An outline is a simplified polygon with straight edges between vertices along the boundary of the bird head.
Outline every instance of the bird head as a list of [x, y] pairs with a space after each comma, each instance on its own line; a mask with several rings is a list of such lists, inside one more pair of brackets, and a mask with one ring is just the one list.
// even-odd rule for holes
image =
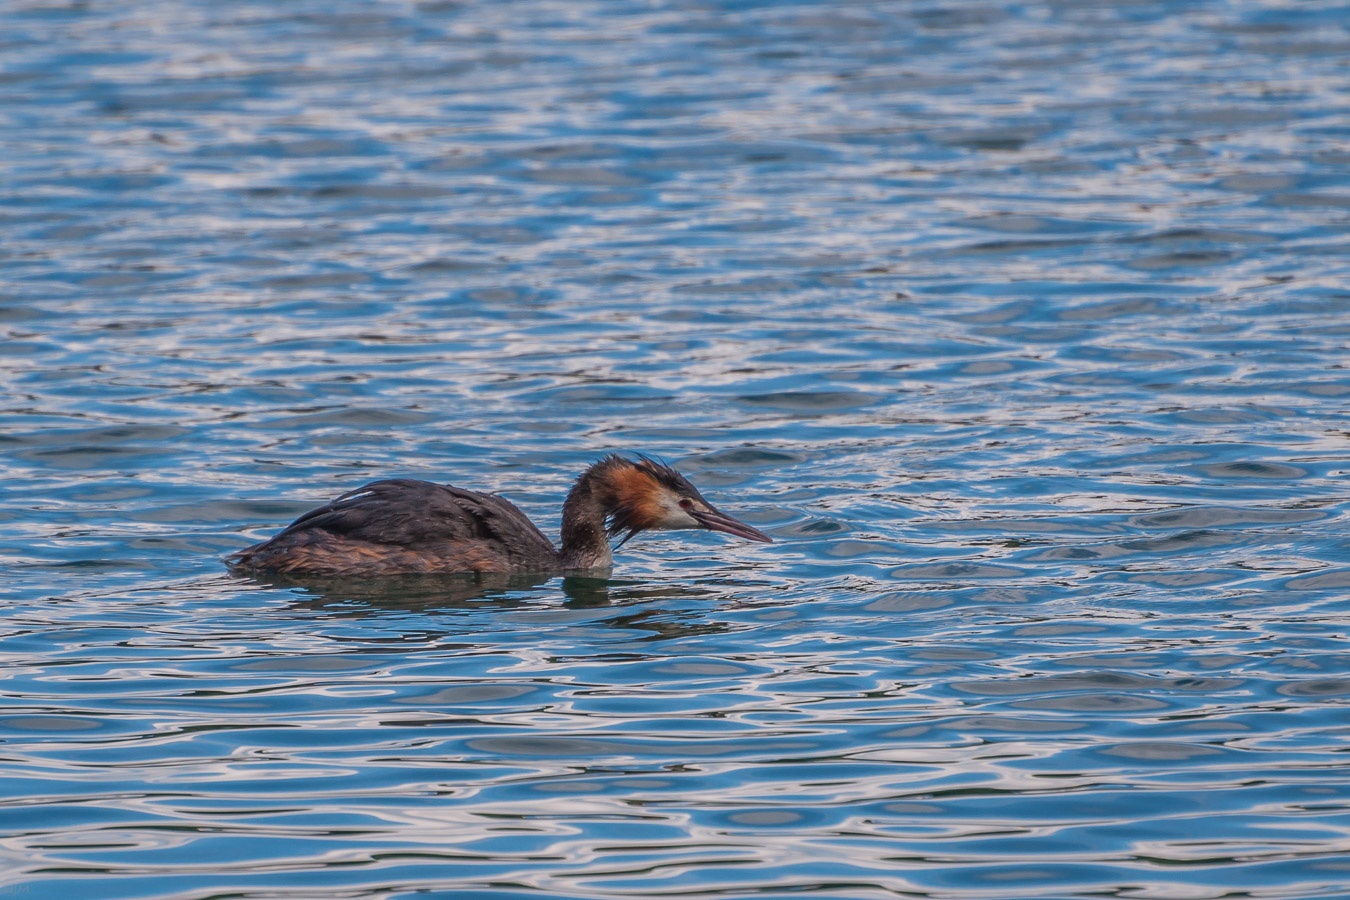
[[767, 534], [719, 510], [706, 500], [688, 480], [673, 468], [653, 459], [641, 456], [637, 462], [612, 456], [613, 463], [605, 479], [612, 493], [608, 531], [611, 537], [623, 534], [619, 547], [644, 530], [702, 529], [721, 532], [758, 542], [773, 542]]

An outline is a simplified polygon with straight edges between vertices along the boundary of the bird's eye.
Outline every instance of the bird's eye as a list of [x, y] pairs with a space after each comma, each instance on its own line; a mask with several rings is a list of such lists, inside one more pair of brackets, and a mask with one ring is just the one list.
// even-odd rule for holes
[[678, 505], [683, 509], [687, 511], [691, 510], [694, 505], [692, 500], [688, 498], [682, 498], [678, 501]]

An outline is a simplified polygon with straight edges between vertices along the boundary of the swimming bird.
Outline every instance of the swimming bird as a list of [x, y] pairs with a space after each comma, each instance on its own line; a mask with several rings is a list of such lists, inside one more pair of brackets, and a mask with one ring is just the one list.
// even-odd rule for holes
[[716, 509], [674, 468], [644, 456], [635, 461], [611, 454], [590, 466], [578, 478], [563, 504], [560, 549], [556, 549], [518, 507], [502, 497], [419, 480], [396, 479], [371, 482], [303, 515], [270, 539], [233, 554], [225, 560], [232, 569], [290, 575], [347, 576], [472, 573], [559, 573], [610, 568], [613, 561], [610, 539], [622, 535], [618, 547], [645, 530], [707, 529], [761, 542], [773, 541], [767, 534]]

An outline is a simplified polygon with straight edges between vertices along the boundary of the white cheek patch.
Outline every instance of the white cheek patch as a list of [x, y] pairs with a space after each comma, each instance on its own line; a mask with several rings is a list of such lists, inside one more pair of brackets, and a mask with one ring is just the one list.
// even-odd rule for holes
[[654, 528], [661, 530], [672, 530], [693, 529], [702, 527], [693, 517], [678, 505], [678, 501], [672, 498], [663, 497], [661, 505], [661, 516]]

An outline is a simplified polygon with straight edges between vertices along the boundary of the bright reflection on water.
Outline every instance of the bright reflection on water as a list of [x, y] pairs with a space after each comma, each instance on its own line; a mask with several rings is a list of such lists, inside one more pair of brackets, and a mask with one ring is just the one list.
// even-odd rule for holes
[[[19, 0], [0, 11], [0, 251], [4, 259], [1, 541], [5, 593], [0, 898], [786, 897], [1080, 898], [1343, 897], [1350, 878], [1348, 459], [1350, 12], [1325, 2], [1080, 3], [380, 2], [240, 4]], [[571, 477], [607, 450], [658, 454], [679, 465], [715, 503], [776, 535], [772, 546], [691, 534], [648, 537], [625, 547], [613, 580], [270, 585], [230, 578], [218, 560], [317, 502], [374, 477], [406, 474], [506, 492], [551, 531]]]

